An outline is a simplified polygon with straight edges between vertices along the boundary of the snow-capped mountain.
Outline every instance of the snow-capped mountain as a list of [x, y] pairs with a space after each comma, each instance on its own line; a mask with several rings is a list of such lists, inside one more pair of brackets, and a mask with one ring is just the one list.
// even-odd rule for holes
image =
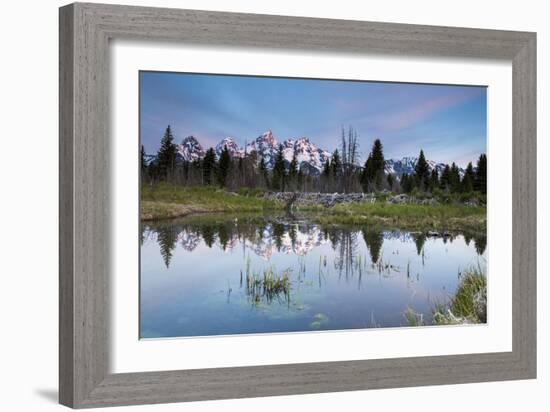
[[[232, 158], [242, 158], [246, 155], [256, 151], [259, 160], [263, 158], [265, 164], [268, 169], [273, 169], [279, 145], [283, 145], [283, 156], [287, 168], [295, 155], [297, 160], [299, 169], [306, 174], [317, 175], [323, 170], [325, 162], [331, 158], [331, 153], [317, 146], [306, 137], [295, 139], [289, 139], [279, 142], [270, 129], [249, 143], [244, 148], [239, 146], [233, 137], [225, 137], [214, 148], [217, 159], [226, 146]], [[177, 160], [190, 162], [204, 158], [206, 152], [195, 136], [187, 136], [177, 147]], [[418, 157], [404, 157], [400, 159], [385, 159], [385, 174], [395, 174], [398, 178], [404, 173], [413, 175]], [[438, 163], [427, 159], [430, 169], [436, 169], [440, 176], [445, 168], [445, 163]], [[146, 160], [149, 164], [156, 156], [146, 155]], [[459, 168], [460, 176], [464, 176], [464, 168]]]
[[323, 167], [327, 159], [330, 159], [330, 152], [319, 148], [307, 138], [303, 137], [298, 139], [288, 139], [279, 143], [273, 135], [272, 131], [268, 130], [246, 146], [246, 152], [250, 153], [254, 151], [258, 154], [259, 159], [263, 158], [267, 168], [269, 169], [273, 168], [280, 143], [283, 147], [283, 155], [287, 168], [295, 154], [297, 160], [299, 169], [308, 174], [319, 174]]
[[284, 148], [283, 153], [285, 159], [289, 164], [292, 160], [295, 154], [299, 169], [310, 174], [318, 174], [323, 168], [326, 161], [329, 160], [331, 155], [328, 151], [320, 149], [314, 144], [310, 142], [308, 138], [304, 137], [296, 140], [288, 139], [283, 144]]
[[273, 168], [275, 162], [275, 158], [278, 148], [278, 143], [273, 134], [271, 130], [268, 131], [259, 136], [253, 141], [246, 146], [246, 152], [250, 153], [254, 151], [257, 153], [259, 159], [263, 158], [267, 168], [269, 169]]
[[240, 148], [236, 142], [232, 137], [227, 137], [223, 139], [216, 145], [215, 150], [216, 157], [219, 158], [224, 148], [227, 148], [231, 157], [240, 158], [244, 157], [244, 149]]
[[151, 164], [156, 158], [156, 155], [145, 154], [144, 157], [145, 163], [147, 166]]
[[[393, 174], [399, 177], [404, 173], [409, 174], [414, 174], [416, 164], [419, 158], [415, 157], [404, 157], [401, 159], [389, 159], [385, 160], [385, 172], [388, 174]], [[431, 160], [426, 160], [431, 170], [435, 168], [439, 175], [441, 175], [445, 167], [445, 163], [438, 163]], [[464, 169], [459, 167], [459, 173], [462, 177], [464, 173]]]
[[203, 158], [205, 154], [205, 151], [197, 139], [193, 136], [189, 136], [184, 138], [181, 144], [177, 145], [177, 154], [178, 160], [186, 161], [191, 162]]

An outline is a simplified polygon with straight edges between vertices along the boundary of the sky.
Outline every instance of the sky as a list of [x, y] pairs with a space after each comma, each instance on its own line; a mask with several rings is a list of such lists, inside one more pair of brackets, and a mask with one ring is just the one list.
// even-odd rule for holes
[[140, 137], [147, 153], [155, 154], [167, 125], [171, 125], [176, 144], [191, 134], [195, 136], [204, 148], [213, 147], [224, 137], [233, 137], [241, 147], [269, 129], [278, 141], [294, 138], [307, 137], [320, 148], [331, 152], [339, 146], [341, 128], [351, 126], [357, 131], [361, 161], [365, 160], [376, 137], [382, 141], [385, 158], [401, 158], [405, 156], [416, 156], [422, 148], [427, 159], [446, 163], [454, 162], [463, 167], [470, 161], [475, 162], [481, 153], [486, 153], [486, 87], [357, 81], [325, 80], [155, 72], [141, 71], [140, 76]]

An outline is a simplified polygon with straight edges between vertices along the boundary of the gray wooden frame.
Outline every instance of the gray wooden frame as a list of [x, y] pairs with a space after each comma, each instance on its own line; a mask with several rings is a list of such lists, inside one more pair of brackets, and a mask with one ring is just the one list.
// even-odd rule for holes
[[[76, 408], [297, 394], [382, 388], [536, 378], [536, 37], [534, 33], [261, 15], [76, 3], [60, 8], [60, 294], [59, 397], [62, 404]], [[512, 352], [372, 360], [368, 360], [175, 371], [116, 374], [108, 373], [109, 219], [107, 210], [109, 161], [108, 128], [109, 116], [109, 40], [115, 38], [182, 42], [204, 45], [234, 45], [252, 47], [363, 53], [406, 54], [467, 58], [492, 58], [510, 60], [513, 66], [513, 346]]]

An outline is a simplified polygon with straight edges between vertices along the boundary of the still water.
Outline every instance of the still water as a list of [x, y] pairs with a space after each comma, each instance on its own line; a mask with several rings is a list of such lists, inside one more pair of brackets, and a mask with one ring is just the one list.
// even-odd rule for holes
[[435, 304], [447, 302], [455, 291], [462, 272], [473, 266], [485, 267], [486, 238], [473, 236], [466, 233], [454, 233], [443, 236], [429, 236], [427, 232], [410, 232], [394, 230], [379, 230], [365, 226], [324, 226], [313, 223], [305, 217], [268, 217], [256, 215], [224, 215], [195, 217], [158, 223], [143, 223], [141, 238], [140, 310], [140, 337], [146, 338], [220, 335], [409, 326], [405, 314], [409, 308], [422, 315], [428, 324], [431, 320], [431, 311]]

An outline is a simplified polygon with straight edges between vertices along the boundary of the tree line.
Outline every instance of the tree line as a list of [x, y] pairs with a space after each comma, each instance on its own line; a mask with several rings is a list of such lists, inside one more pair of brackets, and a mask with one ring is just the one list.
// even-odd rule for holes
[[[211, 222], [170, 224], [157, 224], [141, 230], [141, 245], [148, 239], [155, 239], [159, 246], [160, 252], [165, 264], [169, 267], [174, 251], [182, 234], [196, 237], [204, 241], [205, 245], [211, 248], [215, 245], [219, 246], [224, 251], [237, 240], [246, 240], [252, 243], [259, 243], [268, 231], [266, 226], [271, 225], [270, 238], [276, 248], [280, 253], [285, 239], [289, 239], [294, 249], [298, 238], [298, 226], [277, 221], [267, 221], [235, 225], [233, 220]], [[321, 226], [321, 235], [323, 239], [331, 242], [332, 247], [337, 253], [339, 257], [335, 262], [338, 270], [345, 273], [354, 267], [354, 262], [359, 257], [358, 236], [362, 235], [369, 252], [371, 260], [374, 264], [379, 261], [384, 240], [384, 232], [374, 227], [363, 226], [359, 232], [332, 225]], [[482, 255], [486, 248], [487, 239], [484, 234], [463, 232], [461, 234], [468, 246], [472, 240], [478, 254]], [[425, 232], [415, 232], [410, 234], [415, 244], [417, 254], [421, 256], [424, 245], [428, 238]], [[442, 238], [444, 243], [451, 242], [455, 239], [451, 236]], [[150, 237], [151, 233], [156, 235]]]
[[217, 186], [233, 190], [245, 188], [279, 191], [360, 192], [378, 192], [386, 190], [397, 193], [410, 193], [414, 192], [431, 193], [468, 194], [472, 193], [487, 194], [487, 154], [480, 154], [475, 167], [470, 161], [461, 177], [460, 168], [454, 163], [445, 165], [441, 174], [427, 162], [424, 151], [420, 150], [413, 174], [403, 173], [399, 176], [391, 173], [386, 173], [383, 146], [380, 139], [375, 140], [364, 164], [359, 166], [359, 147], [357, 131], [351, 127], [346, 130], [342, 127], [339, 147], [326, 159], [320, 174], [308, 173], [300, 168], [295, 152], [290, 162], [285, 161], [282, 144], [277, 148], [271, 170], [263, 158], [253, 151], [241, 157], [232, 157], [226, 146], [217, 157], [214, 148], [209, 148], [202, 159], [191, 161], [178, 161], [177, 148], [169, 125], [162, 138], [160, 147], [153, 161], [147, 162], [144, 146], [141, 146], [141, 171], [142, 181], [153, 184], [164, 181], [176, 184], [191, 186]]

